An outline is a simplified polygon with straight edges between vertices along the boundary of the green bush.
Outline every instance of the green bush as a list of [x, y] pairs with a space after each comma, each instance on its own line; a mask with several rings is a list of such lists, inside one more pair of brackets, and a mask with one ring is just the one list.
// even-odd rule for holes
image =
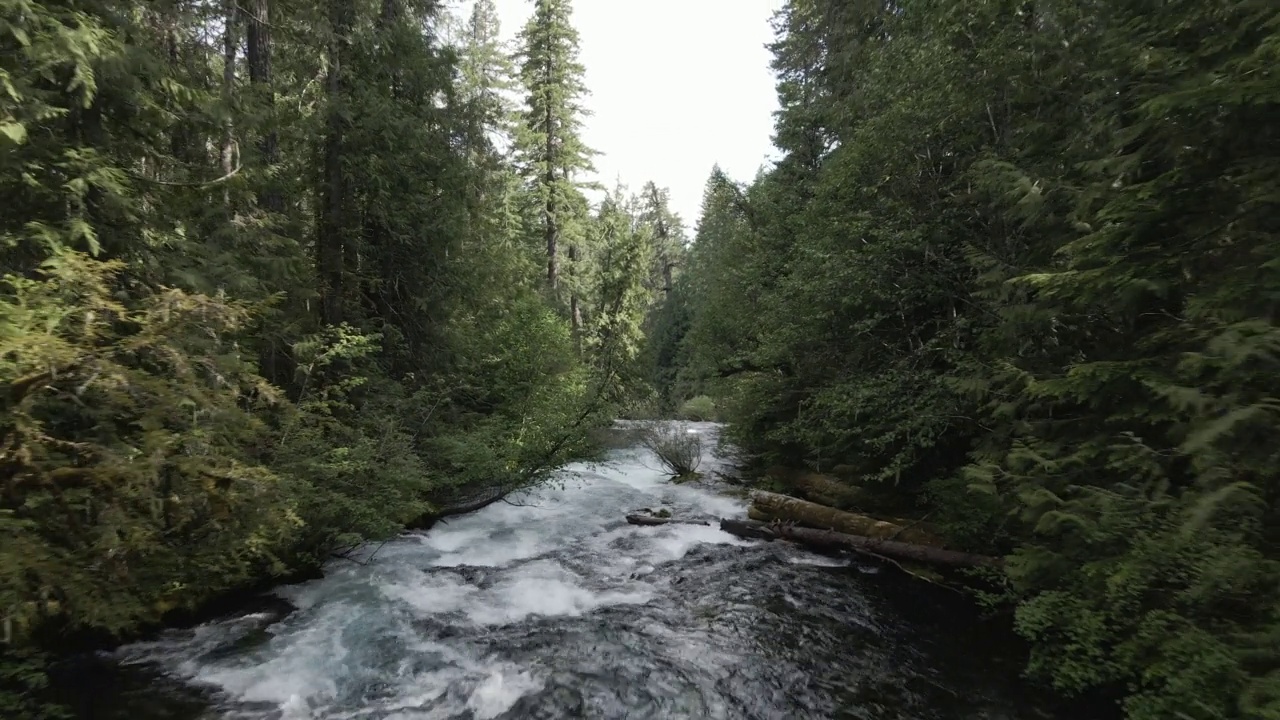
[[688, 432], [677, 424], [653, 423], [643, 433], [641, 443], [656, 455], [663, 467], [675, 478], [680, 481], [695, 479], [701, 462], [703, 448], [700, 434]]
[[692, 421], [715, 421], [718, 417], [716, 403], [710, 396], [702, 395], [686, 400], [678, 409], [678, 414], [681, 419]]

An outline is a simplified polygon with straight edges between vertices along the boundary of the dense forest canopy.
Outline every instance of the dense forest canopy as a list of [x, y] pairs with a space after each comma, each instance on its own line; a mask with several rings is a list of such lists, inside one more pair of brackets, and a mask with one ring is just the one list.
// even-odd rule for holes
[[1280, 719], [1280, 393], [1280, 11], [1271, 0], [987, 0], [788, 0], [775, 18], [779, 160], [746, 183], [713, 169], [692, 238], [657, 184], [607, 189], [601, 202], [588, 202], [594, 149], [582, 140], [588, 97], [569, 0], [535, 0], [513, 47], [503, 43], [493, 0], [477, 0], [458, 18], [440, 0], [0, 0], [0, 619], [0, 716], [39, 717], [55, 711], [40, 693], [47, 665], [73, 641], [122, 639], [235, 589], [312, 569], [348, 547], [393, 535], [460, 497], [531, 486], [592, 449], [592, 431], [622, 413], [719, 415], [754, 467], [810, 467], [858, 486], [870, 509], [931, 520], [957, 548], [1006, 557], [983, 601], [1010, 610], [1031, 647], [1028, 672], [1066, 694], [1113, 698], [1133, 720]]
[[746, 185], [713, 172], [687, 266], [660, 315], [661, 388], [680, 400], [707, 393], [718, 399], [735, 439], [760, 462], [842, 474], [889, 512], [930, 516], [963, 548], [1008, 555], [995, 602], [1016, 607], [1016, 629], [1033, 643], [1029, 671], [1067, 694], [1094, 692], [1117, 698], [1134, 720], [1280, 717], [1280, 383], [1280, 9], [1269, 1], [1033, 2], [790, 0], [776, 19], [775, 65], [780, 103], [775, 140], [784, 155], [776, 165]]
[[502, 43], [492, 0], [457, 18], [433, 0], [205, 0], [46, 2], [0, 1], [0, 240], [3, 250], [0, 333], [4, 412], [0, 427], [0, 612], [4, 619], [0, 715], [10, 719], [37, 712], [42, 653], [73, 637], [122, 637], [232, 589], [308, 568], [363, 540], [385, 538], [467, 492], [499, 492], [540, 482], [565, 461], [591, 452], [590, 433], [643, 391], [641, 324], [656, 294], [657, 238], [678, 238], [661, 189], [617, 190], [594, 212], [581, 191], [591, 151], [576, 139], [585, 92], [568, 2], [539, 1], [516, 49]]

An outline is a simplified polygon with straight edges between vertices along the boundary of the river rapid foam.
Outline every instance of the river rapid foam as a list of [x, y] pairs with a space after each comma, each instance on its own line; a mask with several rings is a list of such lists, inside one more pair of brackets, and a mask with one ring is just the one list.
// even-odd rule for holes
[[[997, 655], [976, 625], [939, 643], [945, 607], [922, 599], [917, 589], [855, 560], [816, 555], [779, 543], [740, 540], [711, 525], [629, 526], [623, 515], [640, 508], [668, 508], [678, 517], [742, 517], [746, 502], [703, 486], [670, 484], [651, 454], [636, 446], [613, 450], [605, 464], [567, 466], [554, 484], [364, 551], [363, 564], [337, 561], [320, 580], [277, 589], [294, 610], [246, 612], [121, 648], [109, 658], [119, 666], [151, 674], [150, 692], [183, 696], [186, 717], [256, 720], [512, 720], [530, 718], [776, 719], [817, 718], [1044, 718], [1030, 703], [1015, 676], [1017, 663]], [[699, 422], [686, 428], [705, 437], [705, 470], [721, 470], [726, 462], [714, 451], [719, 426]]]

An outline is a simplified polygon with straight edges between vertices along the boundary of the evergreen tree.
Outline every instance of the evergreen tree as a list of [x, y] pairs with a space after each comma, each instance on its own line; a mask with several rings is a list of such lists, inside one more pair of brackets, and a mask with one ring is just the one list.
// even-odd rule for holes
[[467, 143], [478, 150], [494, 148], [497, 143], [506, 144], [513, 129], [512, 124], [515, 109], [510, 99], [518, 84], [510, 54], [501, 39], [501, 28], [494, 0], [477, 0], [457, 39], [459, 58], [459, 81], [457, 91], [459, 98], [468, 105], [474, 124], [469, 131]]
[[677, 355], [690, 321], [690, 308], [687, 283], [682, 282], [681, 270], [686, 265], [688, 250], [684, 227], [680, 218], [668, 208], [669, 193], [651, 181], [646, 183], [641, 193], [639, 223], [647, 229], [652, 239], [652, 264], [645, 282], [653, 301], [645, 321], [646, 357], [650, 381], [654, 387], [660, 407], [670, 410], [676, 402], [676, 378], [680, 362]]
[[653, 261], [653, 240], [650, 228], [641, 222], [637, 200], [626, 196], [625, 188], [620, 185], [605, 197], [591, 226], [594, 234], [592, 245], [597, 249], [598, 266], [593, 276], [594, 308], [586, 350], [594, 368], [617, 374], [621, 381], [615, 393], [623, 400], [643, 381], [639, 360], [643, 345], [643, 323], [654, 293], [646, 286], [647, 272]]
[[610, 387], [580, 361], [568, 329], [545, 299], [515, 211], [520, 195], [515, 167], [494, 150], [463, 141], [482, 123], [498, 128], [502, 111], [467, 81], [439, 36], [441, 10], [434, 1], [171, 3], [0, 3], [0, 247], [0, 382], [7, 388], [0, 417], [0, 593], [7, 644], [0, 648], [0, 714], [10, 718], [42, 713], [41, 674], [50, 639], [77, 633], [123, 637], [238, 587], [314, 567], [342, 547], [393, 534], [461, 492], [508, 490], [544, 479], [559, 465], [590, 450], [587, 431], [613, 410], [600, 388]]
[[654, 265], [650, 273], [649, 286], [653, 291], [659, 291], [664, 295], [672, 291], [675, 277], [682, 261], [686, 246], [683, 222], [669, 207], [669, 191], [665, 188], [659, 188], [654, 182], [648, 181], [641, 191], [642, 206], [640, 220], [649, 228], [654, 244]]
[[[517, 140], [523, 168], [531, 188], [538, 214], [537, 225], [546, 251], [548, 287], [555, 291], [560, 283], [561, 269], [560, 245], [569, 244], [570, 264], [577, 261], [578, 248], [575, 242], [564, 243], [580, 234], [585, 205], [578, 184], [582, 174], [594, 169], [590, 159], [595, 152], [585, 146], [580, 137], [582, 122], [587, 113], [581, 102], [587, 93], [583, 80], [584, 69], [578, 61], [578, 34], [571, 21], [570, 0], [536, 0], [533, 16], [521, 33], [520, 76], [528, 95]], [[571, 304], [579, 295], [571, 289]], [[577, 326], [579, 314], [570, 312]]]
[[1274, 57], [1280, 12], [1268, 4], [1138, 3], [898, 3], [791, 0], [778, 17], [775, 57], [781, 107], [775, 140], [786, 155], [745, 189], [713, 179], [690, 259], [690, 325], [680, 347], [681, 376], [718, 394], [730, 409], [733, 436], [760, 460], [842, 469], [858, 478], [867, 510], [928, 515], [960, 546], [1007, 554], [1004, 599], [1016, 606], [1017, 628], [1034, 643], [1029, 669], [1064, 692], [1114, 691], [1130, 718], [1269, 718], [1280, 712], [1275, 672], [1280, 584], [1280, 490], [1273, 454], [1252, 440], [1276, 429], [1275, 394], [1262, 378], [1275, 375], [1274, 248], [1277, 137], [1262, 118], [1280, 109], [1280, 85], [1262, 70]]

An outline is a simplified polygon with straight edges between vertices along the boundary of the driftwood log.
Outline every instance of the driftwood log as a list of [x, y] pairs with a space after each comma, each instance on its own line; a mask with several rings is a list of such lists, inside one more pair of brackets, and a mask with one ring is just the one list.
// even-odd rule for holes
[[869, 554], [900, 561], [912, 561], [955, 568], [996, 567], [1002, 565], [1002, 559], [898, 541], [830, 531], [789, 526], [778, 523], [766, 523], [748, 520], [723, 519], [720, 523], [720, 529], [736, 536], [755, 539], [784, 539], [815, 549], [840, 549]]
[[787, 521], [810, 528], [877, 539], [900, 541], [906, 543], [940, 548], [943, 544], [941, 539], [924, 529], [913, 525], [893, 523], [857, 513], [848, 512], [784, 495], [758, 490], [751, 495], [753, 503], [749, 511], [749, 518], [765, 522], [775, 520]]
[[764, 472], [766, 476], [783, 487], [788, 488], [790, 493], [816, 503], [841, 509], [849, 509], [857, 506], [864, 496], [861, 489], [834, 476], [782, 466], [772, 466]]
[[710, 523], [703, 521], [681, 521], [674, 518], [643, 514], [630, 514], [626, 516], [627, 522], [632, 525], [643, 526], [653, 526], [664, 525], [673, 523], [677, 524], [698, 525], [708, 526]]

